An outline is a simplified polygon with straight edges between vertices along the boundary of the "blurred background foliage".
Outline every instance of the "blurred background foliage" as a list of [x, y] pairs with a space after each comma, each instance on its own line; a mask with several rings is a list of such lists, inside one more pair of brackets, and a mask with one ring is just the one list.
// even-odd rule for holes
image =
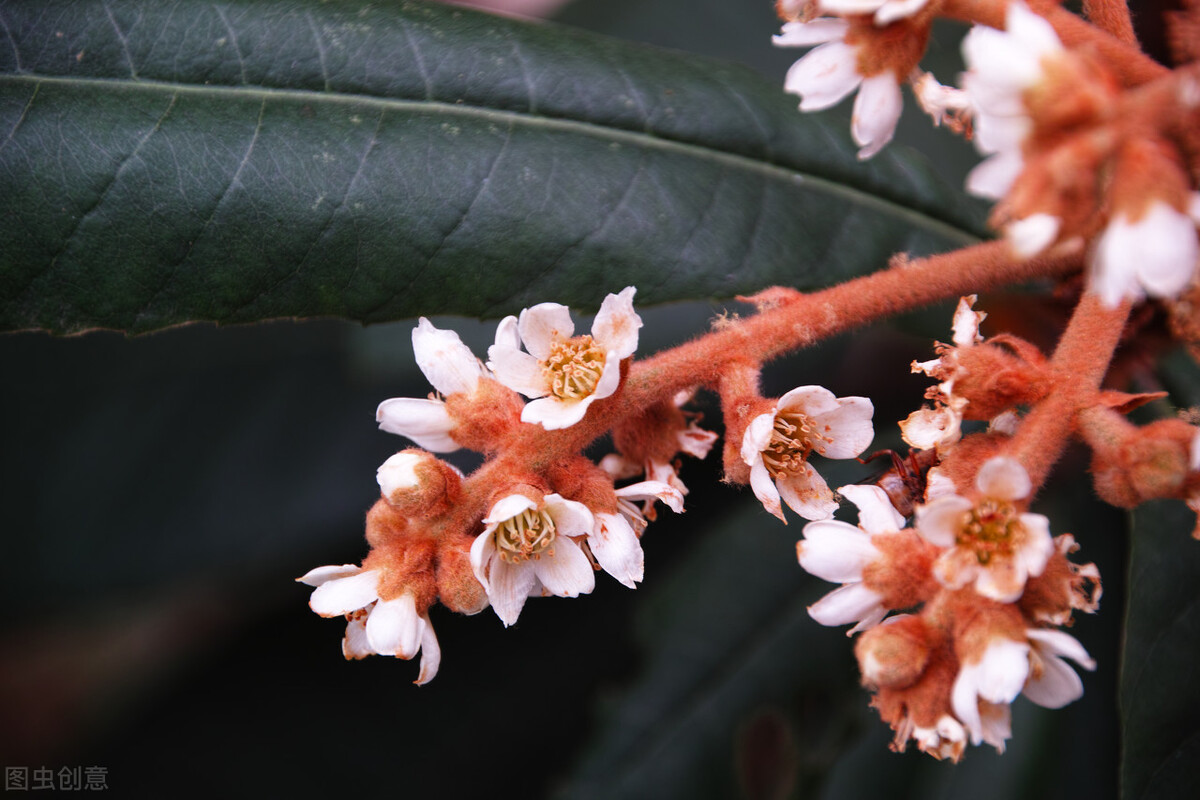
[[[361, 518], [377, 496], [372, 470], [405, 442], [375, 430], [373, 409], [384, 397], [424, 395], [429, 389], [411, 359], [410, 322], [359, 327], [322, 320], [221, 328], [201, 324], [129, 339], [109, 332], [62, 339], [33, 333], [2, 336], [5, 535], [1, 538], [0, 763], [27, 766], [104, 765], [115, 797], [376, 796], [505, 797], [1000, 798], [1115, 797], [1118, 765], [1117, 680], [1127, 550], [1124, 516], [1097, 504], [1085, 479], [1066, 476], [1047, 488], [1037, 510], [1051, 516], [1055, 533], [1073, 531], [1104, 577], [1103, 610], [1072, 630], [1100, 663], [1081, 701], [1054, 713], [1017, 700], [1009, 752], [973, 748], [956, 768], [914, 752], [896, 755], [857, 680], [850, 640], [809, 620], [804, 608], [831, 587], [806, 575], [794, 562], [800, 524], [782, 528], [744, 492], [720, 484], [718, 459], [686, 462], [681, 476], [694, 490], [681, 517], [663, 513], [644, 539], [647, 581], [636, 593], [603, 579], [590, 597], [532, 602], [509, 631], [488, 611], [472, 619], [432, 610], [445, 661], [433, 684], [413, 688], [417, 665], [380, 658], [350, 664], [340, 657], [341, 624], [309, 613], [306, 589], [291, 580], [315, 565], [358, 561], [365, 553]], [[767, 391], [813, 382], [876, 401], [877, 448], [900, 446], [894, 423], [920, 404], [926, 381], [907, 373], [910, 360], [930, 358], [932, 338], [949, 338], [950, 305], [909, 315], [769, 366]], [[798, 53], [770, 47], [777, 23], [766, 0], [574, 0], [553, 11], [559, 21], [605, 33], [743, 62], [778, 81]], [[643, 310], [642, 354], [694, 336], [728, 306], [697, 303]], [[975, 161], [968, 145], [907, 118], [899, 137], [939, 156], [935, 166], [954, 182]], [[940, 30], [928, 65], [947, 81], [956, 73], [958, 28]], [[492, 324], [440, 318], [482, 355], [492, 335]], [[825, 465], [832, 485], [860, 481], [878, 469], [842, 461]], [[980, 305], [1000, 319], [1024, 302], [986, 296]], [[1084, 475], [1085, 456], [1073, 450], [1058, 470], [1062, 476]], [[715, 402], [701, 396], [709, 427], [720, 427]]]

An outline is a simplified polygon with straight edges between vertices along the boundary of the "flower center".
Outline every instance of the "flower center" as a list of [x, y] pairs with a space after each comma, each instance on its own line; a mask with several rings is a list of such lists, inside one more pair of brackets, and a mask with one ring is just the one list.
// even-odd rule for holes
[[786, 411], [776, 414], [770, 441], [762, 453], [763, 460], [772, 478], [801, 471], [804, 467], [808, 456], [814, 449], [819, 452], [823, 449], [822, 442], [827, 440], [819, 434], [815, 425], [805, 414], [794, 411]]
[[[516, 564], [532, 559], [537, 559], [551, 547], [556, 537], [555, 525], [550, 517], [543, 511], [528, 509], [498, 525], [496, 533], [496, 543], [499, 554], [504, 561]], [[553, 550], [549, 550], [547, 556], [553, 556]]]
[[582, 335], [573, 338], [554, 342], [549, 355], [542, 365], [544, 375], [550, 388], [550, 394], [562, 400], [579, 400], [592, 395], [603, 371], [606, 359], [605, 350], [594, 343], [591, 335]]
[[987, 565], [995, 558], [1008, 558], [1013, 555], [1015, 541], [1023, 531], [1016, 508], [1010, 503], [985, 497], [970, 511], [965, 514], [956, 536], [956, 545], [971, 548], [980, 564]]

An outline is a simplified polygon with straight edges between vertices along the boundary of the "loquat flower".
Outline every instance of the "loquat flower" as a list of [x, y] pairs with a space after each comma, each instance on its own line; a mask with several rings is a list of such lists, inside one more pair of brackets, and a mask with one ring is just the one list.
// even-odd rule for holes
[[348, 622], [342, 646], [345, 659], [359, 659], [375, 654], [411, 659], [420, 651], [421, 656], [418, 685], [426, 684], [435, 677], [440, 664], [441, 652], [435, 633], [426, 613], [417, 609], [415, 595], [405, 591], [397, 597], [384, 599], [379, 596], [380, 570], [364, 570], [357, 565], [340, 565], [314, 568], [296, 581], [315, 587], [310, 599], [311, 610], [324, 617], [346, 616]]
[[861, 397], [837, 398], [831, 391], [819, 386], [802, 386], [788, 392], [780, 398], [770, 410], [754, 417], [747, 427], [741, 443], [740, 454], [745, 464], [750, 467], [750, 484], [756, 496], [768, 511], [786, 523], [780, 503], [781, 497], [794, 512], [809, 520], [829, 519], [837, 507], [837, 502], [825, 481], [807, 461], [812, 453], [835, 459], [853, 458], [863, 452], [874, 437], [872, 424], [873, 406], [869, 399]]
[[1029, 676], [1030, 644], [997, 635], [991, 639], [981, 655], [975, 660], [963, 660], [951, 691], [951, 703], [955, 714], [970, 735], [973, 744], [989, 743], [1003, 753], [1005, 741], [1011, 736], [1011, 702], [1021, 693]]
[[545, 593], [565, 597], [574, 597], [592, 592], [595, 584], [594, 572], [587, 557], [576, 540], [591, 535], [596, 522], [591, 511], [581, 503], [565, 499], [557, 494], [547, 494], [539, 500], [518, 492], [503, 497], [493, 504], [483, 522], [486, 529], [474, 539], [469, 556], [475, 576], [483, 586], [494, 610], [506, 626], [514, 624], [528, 597]]
[[[430, 383], [443, 396], [474, 393], [485, 374], [483, 366], [455, 332], [436, 328], [423, 316], [411, 335], [417, 364]], [[457, 424], [447, 411], [444, 399], [433, 397], [427, 399], [409, 398], [394, 398], [383, 401], [378, 407], [376, 416], [381, 430], [407, 437], [423, 448], [435, 452], [452, 452], [462, 446], [450, 436]]]
[[1021, 692], [1031, 701], [1046, 708], [1060, 708], [1078, 699], [1083, 693], [1083, 684], [1076, 671], [1066, 664], [1064, 658], [1069, 658], [1090, 672], [1096, 668], [1095, 662], [1075, 638], [1062, 631], [1038, 628], [1025, 631], [1031, 647], [1029, 676]]
[[555, 303], [543, 303], [523, 310], [519, 317], [509, 316], [500, 322], [494, 343], [488, 350], [488, 365], [500, 383], [532, 399], [522, 410], [521, 421], [528, 423], [539, 423], [548, 431], [568, 427], [582, 420], [591, 402], [611, 396], [617, 390], [620, 380], [620, 362], [636, 350], [641, 319], [632, 308], [635, 287], [628, 287], [620, 293], [607, 295], [595, 318], [590, 335], [574, 336], [574, 326], [568, 307]]
[[644, 481], [615, 490], [619, 505], [616, 513], [594, 512], [595, 526], [587, 538], [588, 548], [601, 568], [625, 586], [633, 589], [644, 577], [644, 555], [639, 540], [647, 524], [646, 518], [634, 501], [652, 502], [660, 499], [677, 513], [683, 511], [683, 496], [677, 489], [661, 481]]
[[1016, 459], [1000, 456], [986, 461], [977, 473], [975, 484], [979, 499], [974, 501], [955, 494], [939, 496], [927, 505], [916, 507], [916, 527], [921, 536], [944, 551], [934, 564], [934, 576], [950, 590], [972, 585], [977, 593], [1002, 603], [1012, 602], [1021, 596], [1028, 576], [1040, 576], [1055, 549], [1046, 516], [1019, 512], [1015, 503], [1029, 496], [1032, 488], [1027, 472]]

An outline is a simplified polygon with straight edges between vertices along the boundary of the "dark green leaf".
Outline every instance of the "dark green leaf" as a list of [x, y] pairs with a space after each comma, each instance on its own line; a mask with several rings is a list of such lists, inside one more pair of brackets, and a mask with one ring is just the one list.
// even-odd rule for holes
[[498, 316], [542, 299], [593, 306], [603, 291], [636, 284], [640, 303], [736, 294], [777, 282], [812, 288], [879, 268], [894, 250], [928, 253], [968, 243], [982, 230], [977, 214], [912, 158], [891, 153], [860, 166], [842, 127], [795, 111], [796, 99], [744, 68], [546, 26], [529, 25], [438, 6], [393, 2], [137, 0], [9, 0], [0, 11], [0, 329], [38, 327], [66, 333], [101, 326], [140, 332], [192, 320], [243, 322], [286, 316], [341, 316], [368, 322], [439, 312]]
[[1127, 800], [1195, 797], [1200, 766], [1200, 670], [1196, 667], [1200, 652], [1200, 596], [1197, 592], [1197, 577], [1200, 573], [1200, 543], [1190, 537], [1195, 515], [1179, 501], [1162, 501], [1143, 505], [1133, 513], [1132, 546], [1120, 698], [1123, 733], [1121, 795]]

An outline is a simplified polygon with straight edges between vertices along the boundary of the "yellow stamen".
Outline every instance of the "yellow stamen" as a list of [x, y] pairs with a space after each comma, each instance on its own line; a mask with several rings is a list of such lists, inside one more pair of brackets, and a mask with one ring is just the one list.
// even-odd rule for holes
[[591, 336], [581, 335], [570, 339], [555, 341], [548, 357], [542, 364], [543, 372], [553, 396], [563, 400], [580, 400], [593, 394], [604, 369], [606, 358], [605, 350], [595, 344]]
[[556, 537], [556, 530], [552, 519], [543, 511], [528, 509], [502, 523], [496, 529], [496, 544], [500, 557], [507, 562], [517, 564], [532, 559], [539, 559], [544, 552], [549, 558], [554, 555], [551, 547]]
[[986, 565], [996, 558], [1011, 558], [1016, 548], [1017, 542], [1024, 530], [1015, 506], [1008, 502], [985, 497], [970, 511], [965, 513], [956, 535], [956, 544], [972, 549], [980, 565]]
[[762, 453], [765, 465], [773, 478], [802, 471], [811, 452], [823, 453], [825, 444], [833, 440], [820, 434], [815, 424], [805, 415], [797, 411], [785, 411], [776, 415], [770, 441]]

